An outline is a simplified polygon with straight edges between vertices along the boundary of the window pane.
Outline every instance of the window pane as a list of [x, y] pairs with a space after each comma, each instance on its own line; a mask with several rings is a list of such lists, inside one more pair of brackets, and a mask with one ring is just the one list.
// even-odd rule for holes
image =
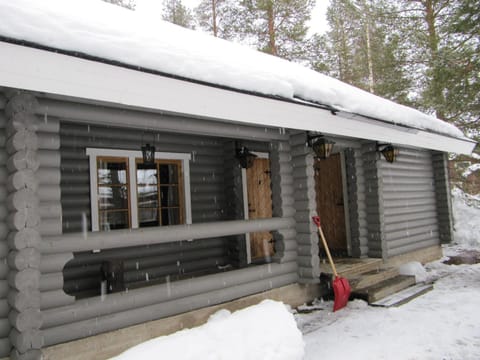
[[177, 208], [175, 209], [163, 209], [161, 210], [162, 220], [162, 225], [173, 225], [180, 224], [180, 222], [179, 209]]
[[138, 207], [142, 208], [143, 207], [158, 207], [158, 190], [157, 186], [140, 186], [137, 188], [138, 192]]
[[159, 226], [158, 210], [157, 208], [154, 208], [150, 209], [139, 209], [138, 215], [139, 219], [139, 226], [142, 227], [155, 226]]
[[162, 186], [160, 187], [161, 197], [161, 205], [162, 207], [166, 207], [179, 206], [179, 202], [178, 187], [176, 186]]
[[177, 184], [178, 182], [178, 166], [175, 164], [162, 164], [158, 167], [160, 167], [160, 183], [163, 184]]
[[153, 185], [157, 184], [157, 169], [155, 164], [151, 165], [146, 165], [141, 163], [137, 163], [137, 183], [140, 185], [144, 184], [149, 185]]
[[127, 184], [127, 165], [125, 161], [111, 161], [99, 159], [97, 167], [98, 169], [98, 185], [107, 184]]
[[128, 209], [128, 190], [127, 186], [100, 186], [98, 189], [98, 196], [99, 206], [100, 210], [121, 209]]
[[100, 223], [99, 225], [101, 231], [106, 231], [118, 229], [124, 229], [129, 228], [129, 224], [128, 217], [129, 217], [128, 210], [124, 211], [100, 211], [99, 215], [99, 219]]

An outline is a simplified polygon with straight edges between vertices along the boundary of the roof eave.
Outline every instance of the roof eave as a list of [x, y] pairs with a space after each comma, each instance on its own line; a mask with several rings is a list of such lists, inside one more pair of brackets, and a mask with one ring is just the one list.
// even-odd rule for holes
[[15, 88], [136, 107], [146, 109], [159, 110], [183, 115], [273, 127], [315, 131], [343, 136], [400, 144], [441, 151], [470, 154], [477, 143], [470, 140], [451, 137], [444, 135], [383, 122], [346, 113], [333, 114], [329, 111], [318, 107], [249, 94], [153, 74], [76, 57], [10, 43], [0, 42], [0, 53], [4, 54], [0, 59], [0, 86]]

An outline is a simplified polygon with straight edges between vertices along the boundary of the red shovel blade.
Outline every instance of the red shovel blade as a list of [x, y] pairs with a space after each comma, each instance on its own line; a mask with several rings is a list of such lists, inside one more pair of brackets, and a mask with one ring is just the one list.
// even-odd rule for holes
[[351, 291], [350, 285], [347, 279], [342, 277], [337, 276], [333, 282], [334, 299], [334, 303], [333, 310], [334, 312], [341, 309], [347, 305]]

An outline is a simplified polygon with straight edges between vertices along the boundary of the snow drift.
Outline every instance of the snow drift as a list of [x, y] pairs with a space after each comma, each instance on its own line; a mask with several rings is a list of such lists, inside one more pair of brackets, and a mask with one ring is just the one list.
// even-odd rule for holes
[[260, 359], [267, 360], [299, 360], [303, 358], [304, 352], [304, 344], [301, 332], [297, 328], [294, 317], [283, 303], [270, 300], [266, 300], [259, 304], [231, 313], [226, 310], [221, 310], [214, 314], [205, 325], [191, 329], [183, 330], [169, 336], [160, 337], [141, 344], [128, 350], [114, 359], [118, 360], [139, 359], [145, 360], [154, 359], [199, 360], [217, 360], [221, 359], [240, 360]]

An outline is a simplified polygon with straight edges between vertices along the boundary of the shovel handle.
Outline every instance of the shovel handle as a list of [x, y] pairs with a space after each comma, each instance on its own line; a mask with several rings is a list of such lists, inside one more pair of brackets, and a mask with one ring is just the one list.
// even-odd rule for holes
[[320, 224], [320, 217], [318, 216], [313, 216], [312, 218], [313, 222], [317, 225], [318, 231], [322, 241], [324, 247], [331, 266], [335, 278], [337, 278], [338, 274], [336, 270], [328, 245], [324, 235]]

